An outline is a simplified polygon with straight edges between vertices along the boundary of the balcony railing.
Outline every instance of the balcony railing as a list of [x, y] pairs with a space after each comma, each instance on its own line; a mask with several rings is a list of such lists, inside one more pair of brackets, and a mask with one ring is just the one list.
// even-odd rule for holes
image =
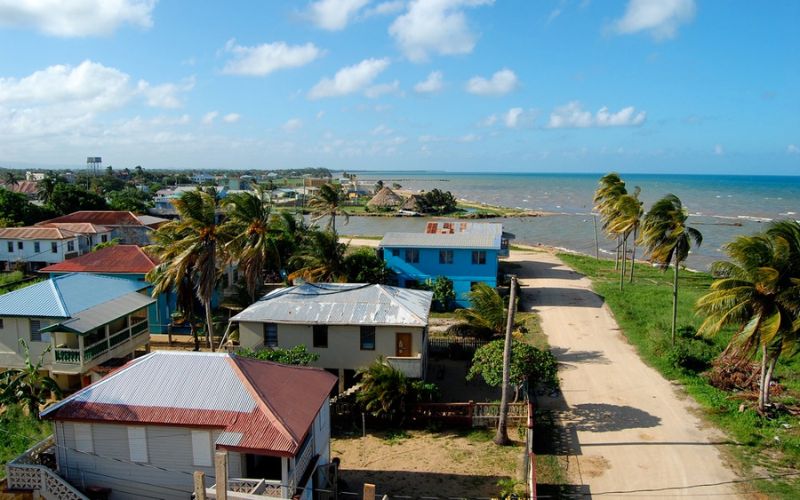
[[21, 455], [6, 465], [7, 483], [9, 490], [33, 491], [48, 499], [67, 500], [89, 500], [86, 496], [81, 493], [53, 470], [52, 451], [56, 446], [52, 435], [38, 443]]
[[55, 362], [65, 364], [80, 365], [94, 359], [124, 343], [132, 340], [148, 330], [148, 324], [146, 319], [132, 326], [83, 348], [82, 362], [81, 359], [81, 350], [77, 348], [67, 348], [59, 347], [54, 350]]
[[[239, 500], [273, 498], [284, 498], [280, 480], [253, 479], [245, 478], [229, 478], [227, 490], [228, 499]], [[216, 498], [216, 484], [206, 489], [207, 498]]]

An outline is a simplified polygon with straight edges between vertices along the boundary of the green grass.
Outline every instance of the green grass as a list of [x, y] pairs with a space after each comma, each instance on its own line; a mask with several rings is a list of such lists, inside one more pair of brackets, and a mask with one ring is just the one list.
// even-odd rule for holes
[[[764, 418], [754, 411], [752, 402], [748, 401], [744, 412], [739, 412], [739, 406], [744, 401], [741, 396], [714, 388], [699, 374], [674, 367], [665, 352], [669, 347], [672, 299], [672, 271], [665, 273], [645, 265], [636, 265], [634, 284], [625, 283], [625, 290], [620, 292], [618, 275], [613, 269], [613, 261], [598, 261], [590, 257], [567, 254], [558, 254], [563, 261], [592, 280], [594, 290], [606, 300], [623, 332], [645, 362], [657, 369], [668, 379], [681, 383], [688, 394], [701, 404], [707, 418], [727, 433], [739, 446], [730, 447], [746, 477], [759, 477], [769, 474], [776, 478], [752, 483], [757, 489], [773, 498], [800, 498], [800, 476], [781, 477], [800, 468], [800, 418], [786, 414], [773, 419]], [[709, 274], [681, 271], [679, 279], [678, 326], [699, 326], [702, 319], [694, 314], [694, 304], [707, 290], [713, 279]], [[776, 372], [776, 379], [787, 389], [786, 394], [774, 401], [796, 404], [800, 390], [800, 358], [781, 359]], [[713, 349], [721, 353], [731, 336], [730, 329], [713, 338]]]
[[40, 421], [26, 415], [20, 407], [16, 405], [2, 406], [2, 413], [0, 413], [0, 467], [0, 478], [5, 477], [6, 471], [4, 465], [9, 461], [15, 458], [26, 450], [52, 433], [52, 428], [49, 422]]
[[33, 279], [26, 279], [26, 277], [21, 271], [13, 271], [15, 272], [0, 273], [0, 295], [12, 291], [29, 286], [45, 279], [44, 277], [36, 277]]

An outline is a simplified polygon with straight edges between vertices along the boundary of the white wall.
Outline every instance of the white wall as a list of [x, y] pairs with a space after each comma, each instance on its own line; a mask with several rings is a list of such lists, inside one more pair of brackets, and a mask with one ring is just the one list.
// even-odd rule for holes
[[[4, 238], [0, 240], [0, 261], [17, 262], [15, 261], [58, 263], [65, 259], [64, 254], [69, 253], [67, 249], [67, 242], [72, 240], [74, 247], [74, 252], [79, 252], [79, 244], [78, 237], [62, 240], [20, 240]], [[57, 244], [57, 252], [53, 253], [50, 246], [53, 241]], [[35, 252], [35, 242], [39, 241], [40, 247], [40, 252]], [[12, 242], [13, 252], [8, 252], [8, 242]], [[18, 249], [18, 242], [23, 242], [23, 250]]]
[[[30, 340], [30, 323], [28, 318], [2, 317], [3, 326], [0, 330], [0, 370], [7, 368], [15, 368], [24, 366], [24, 351], [19, 342], [20, 337], [28, 343], [32, 360], [38, 360], [41, 355], [52, 343], [48, 340], [45, 342], [35, 342]], [[45, 356], [45, 363], [48, 365], [52, 363], [53, 359], [52, 351]], [[42, 327], [49, 324], [47, 319], [41, 319]]]

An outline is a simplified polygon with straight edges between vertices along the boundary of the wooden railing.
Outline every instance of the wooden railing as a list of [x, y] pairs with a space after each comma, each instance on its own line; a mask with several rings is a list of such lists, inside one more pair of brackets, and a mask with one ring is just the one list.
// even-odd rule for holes
[[137, 337], [148, 330], [148, 322], [144, 320], [90, 345], [84, 347], [81, 358], [81, 350], [77, 348], [67, 348], [59, 347], [54, 350], [55, 361], [59, 363], [68, 364], [80, 365], [89, 361], [111, 350], [124, 343]]
[[38, 492], [42, 496], [49, 500], [88, 500], [88, 497], [84, 495], [59, 475], [44, 462], [43, 457], [50, 454], [46, 453], [55, 447], [54, 437], [51, 435], [31, 448], [21, 455], [6, 465], [7, 482], [9, 490], [14, 490]]
[[[415, 405], [411, 411], [411, 418], [416, 421], [421, 421], [425, 422], [434, 421], [456, 425], [462, 425], [470, 427], [487, 427], [496, 426], [498, 422], [500, 403], [482, 403], [468, 402], [466, 403], [428, 403]], [[510, 403], [507, 421], [509, 426], [527, 425], [528, 417], [528, 403]]]

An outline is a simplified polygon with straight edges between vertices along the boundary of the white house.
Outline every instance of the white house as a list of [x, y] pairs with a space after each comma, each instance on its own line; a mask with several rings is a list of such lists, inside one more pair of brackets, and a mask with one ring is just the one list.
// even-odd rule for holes
[[367, 366], [380, 356], [385, 357], [389, 363], [410, 377], [424, 378], [427, 359], [427, 326], [432, 297], [432, 292], [369, 284], [307, 284], [274, 290], [232, 318], [231, 322], [238, 322], [240, 343], [244, 347], [254, 348], [273, 347], [287, 348], [304, 344], [309, 351], [320, 355], [314, 365], [338, 372], [343, 385], [350, 379], [356, 370]]
[[88, 223], [53, 223], [41, 226], [0, 228], [0, 269], [10, 269], [19, 263], [23, 263], [28, 270], [37, 270], [48, 265], [58, 263], [68, 259], [82, 255], [90, 251], [94, 245], [110, 240], [111, 231], [108, 227]]
[[[227, 462], [228, 498], [313, 498], [315, 468], [330, 463], [330, 426], [329, 397], [336, 377], [320, 369], [283, 365], [220, 353], [161, 351], [137, 358], [112, 374], [43, 411], [41, 417], [54, 422], [54, 436], [7, 465], [9, 488], [42, 491], [54, 484], [80, 492], [100, 488], [110, 489], [110, 500], [147, 498], [188, 499], [194, 490], [193, 472], [205, 472], [208, 497], [213, 498], [217, 479], [215, 465]], [[44, 467], [34, 458], [50, 451], [55, 455], [55, 468]]]

